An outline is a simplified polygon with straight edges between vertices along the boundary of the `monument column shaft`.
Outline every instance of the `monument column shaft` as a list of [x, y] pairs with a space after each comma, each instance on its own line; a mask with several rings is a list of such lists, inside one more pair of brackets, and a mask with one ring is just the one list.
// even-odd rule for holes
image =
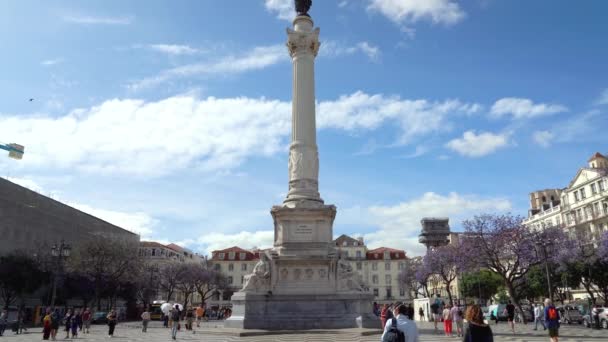
[[314, 57], [310, 54], [302, 54], [293, 58], [293, 90], [292, 113], [292, 143], [300, 143], [316, 149], [315, 89], [314, 82]]
[[287, 45], [293, 63], [292, 140], [290, 147], [289, 164], [289, 190], [285, 201], [285, 205], [294, 206], [311, 201], [318, 202], [323, 202], [318, 191], [318, 173], [319, 165], [316, 138], [314, 62], [319, 46], [319, 28], [313, 30], [313, 20], [308, 16], [299, 16], [294, 19], [294, 29], [287, 29], [288, 38]]

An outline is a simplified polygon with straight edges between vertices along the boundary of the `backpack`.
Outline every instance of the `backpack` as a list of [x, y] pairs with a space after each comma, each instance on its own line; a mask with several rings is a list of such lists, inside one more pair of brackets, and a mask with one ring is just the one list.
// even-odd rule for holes
[[431, 306], [431, 311], [432, 309], [433, 314], [437, 314], [439, 309], [439, 305], [437, 303], [433, 303]]
[[384, 336], [383, 341], [381, 342], [406, 342], [406, 340], [404, 332], [398, 329], [397, 326], [397, 320], [398, 319], [395, 318], [391, 319], [391, 325], [389, 329]]
[[548, 316], [549, 320], [557, 320], [558, 318], [557, 310], [553, 306], [548, 308]]

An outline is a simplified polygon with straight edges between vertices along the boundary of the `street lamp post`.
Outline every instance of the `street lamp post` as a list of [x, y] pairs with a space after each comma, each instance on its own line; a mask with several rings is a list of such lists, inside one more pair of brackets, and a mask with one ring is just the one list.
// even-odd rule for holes
[[549, 268], [547, 259], [547, 251], [546, 247], [550, 245], [551, 245], [551, 243], [547, 243], [547, 241], [541, 241], [543, 240], [535, 242], [538, 248], [542, 247], [543, 257], [544, 262], [547, 281], [548, 289], [548, 298], [550, 298], [552, 302], [553, 300], [553, 293], [551, 283]]
[[54, 244], [51, 249], [51, 256], [56, 259], [56, 266], [55, 273], [53, 277], [52, 294], [50, 306], [54, 308], [56, 298], [57, 282], [58, 277], [59, 273], [62, 269], [63, 263], [63, 259], [69, 257], [71, 253], [71, 246], [65, 243], [62, 239], [60, 245]]

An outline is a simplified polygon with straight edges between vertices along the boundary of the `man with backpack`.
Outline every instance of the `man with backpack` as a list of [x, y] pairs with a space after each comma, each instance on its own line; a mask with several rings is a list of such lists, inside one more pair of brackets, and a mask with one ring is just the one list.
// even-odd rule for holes
[[559, 335], [560, 319], [559, 312], [552, 303], [552, 302], [548, 297], [545, 301], [545, 310], [544, 314], [545, 318], [545, 325], [549, 332], [550, 340], [552, 342], [558, 342]]
[[393, 315], [397, 316], [387, 320], [381, 340], [383, 342], [418, 342], [419, 340], [417, 327], [415, 323], [406, 316], [407, 308], [405, 305], [401, 304], [395, 310]]

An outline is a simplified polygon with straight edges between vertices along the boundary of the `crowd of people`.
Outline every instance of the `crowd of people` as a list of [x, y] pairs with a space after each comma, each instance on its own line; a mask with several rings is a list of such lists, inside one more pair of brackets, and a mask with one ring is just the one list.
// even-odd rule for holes
[[[456, 336], [462, 338], [462, 342], [493, 342], [493, 335], [491, 327], [486, 323], [484, 313], [478, 304], [468, 305], [465, 310], [457, 305], [446, 304], [437, 297], [430, 307], [434, 323], [435, 331], [438, 332], [438, 325], [442, 322], [444, 334], [450, 337]], [[414, 319], [415, 312], [412, 306], [399, 303], [393, 305], [385, 303], [381, 310], [374, 302], [374, 312], [380, 317], [383, 333], [381, 341], [418, 341], [418, 330]], [[559, 312], [550, 299], [546, 299], [543, 306], [537, 304], [534, 310], [535, 324], [535, 331], [540, 321], [545, 330], [548, 330], [549, 337], [551, 342], [558, 342], [559, 337], [560, 319]], [[504, 313], [514, 334], [515, 332], [515, 307], [509, 300]], [[419, 307], [420, 321], [425, 321], [424, 310]]]

